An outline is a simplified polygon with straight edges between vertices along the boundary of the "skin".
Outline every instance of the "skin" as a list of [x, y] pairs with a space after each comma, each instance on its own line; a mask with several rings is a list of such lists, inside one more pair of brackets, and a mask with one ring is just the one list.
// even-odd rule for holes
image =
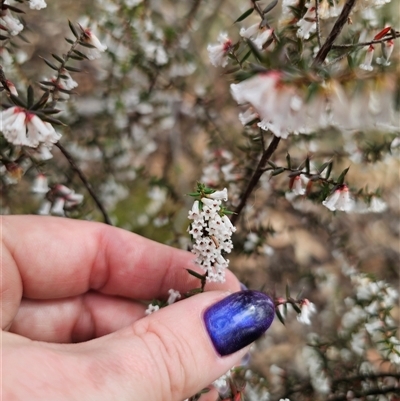
[[[240, 361], [248, 348], [226, 357], [217, 355], [208, 336], [202, 317], [204, 309], [240, 288], [238, 280], [228, 270], [226, 283], [206, 285], [206, 292], [176, 303], [149, 316], [144, 315], [146, 306], [140, 301], [167, 297], [170, 288], [184, 292], [199, 286], [199, 282], [183, 269], [188, 268], [196, 270], [192, 254], [157, 243], [123, 230], [97, 223], [51, 217], [29, 216], [2, 216], [0, 225], [2, 242], [1, 259], [2, 278], [0, 284], [1, 295], [2, 351], [2, 396], [5, 401], [20, 400], [85, 400], [180, 401], [194, 394], [219, 377]], [[215, 400], [218, 394], [213, 390], [201, 400]]]

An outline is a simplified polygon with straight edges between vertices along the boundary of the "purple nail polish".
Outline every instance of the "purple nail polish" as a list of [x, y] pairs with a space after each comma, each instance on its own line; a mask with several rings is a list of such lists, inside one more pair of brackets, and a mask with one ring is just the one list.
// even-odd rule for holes
[[271, 298], [267, 295], [258, 291], [248, 290], [234, 293], [208, 308], [204, 314], [204, 319], [207, 330], [214, 346], [217, 352], [222, 356], [231, 354], [245, 347], [257, 339], [270, 327], [275, 315], [275, 307]]

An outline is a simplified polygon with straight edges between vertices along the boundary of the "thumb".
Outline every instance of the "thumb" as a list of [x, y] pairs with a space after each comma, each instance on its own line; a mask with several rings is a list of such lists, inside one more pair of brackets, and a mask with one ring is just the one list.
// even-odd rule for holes
[[180, 401], [195, 394], [222, 375], [239, 362], [247, 350], [247, 346], [263, 334], [273, 321], [275, 310], [273, 302], [266, 294], [256, 291], [241, 291], [229, 295], [221, 292], [205, 292], [162, 309], [138, 321], [126, 328], [102, 338], [101, 350], [96, 346], [96, 359], [100, 358], [105, 370], [111, 370], [107, 373], [108, 383], [118, 386], [119, 400], [131, 399], [137, 401]]

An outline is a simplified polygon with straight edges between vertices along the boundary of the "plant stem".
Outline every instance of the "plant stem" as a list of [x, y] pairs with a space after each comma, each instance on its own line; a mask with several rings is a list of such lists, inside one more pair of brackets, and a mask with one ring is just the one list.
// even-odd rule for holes
[[318, 52], [312, 64], [313, 68], [323, 63], [328, 54], [332, 47], [334, 42], [342, 30], [347, 21], [351, 11], [355, 4], [357, 0], [347, 0], [344, 6], [340, 15], [336, 21], [324, 44], [322, 46]]
[[277, 148], [281, 138], [274, 136], [267, 149], [264, 149], [262, 156], [257, 166], [255, 171], [248, 184], [241, 198], [240, 203], [236, 209], [234, 214], [232, 214], [231, 223], [235, 224], [241, 212], [246, 204], [249, 197], [253, 191], [262, 175], [265, 172], [264, 169], [268, 161]]
[[112, 225], [112, 222], [99, 198], [98, 198], [91, 185], [80, 168], [79, 168], [71, 154], [58, 142], [54, 146], [58, 147], [68, 161], [72, 168], [78, 175], [84, 185], [90, 194], [103, 216], [104, 222], [107, 224]]

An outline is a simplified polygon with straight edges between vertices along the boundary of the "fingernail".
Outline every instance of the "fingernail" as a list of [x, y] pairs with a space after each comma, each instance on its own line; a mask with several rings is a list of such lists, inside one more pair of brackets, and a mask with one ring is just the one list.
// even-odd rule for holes
[[275, 312], [274, 304], [271, 298], [267, 295], [258, 291], [249, 290], [234, 293], [225, 298], [208, 308], [204, 314], [204, 319], [207, 330], [215, 349], [222, 356], [229, 355], [245, 347], [260, 337], [270, 326], [274, 318]]
[[247, 290], [248, 290], [248, 287], [244, 284], [241, 282], [240, 283], [240, 287], [242, 291]]

